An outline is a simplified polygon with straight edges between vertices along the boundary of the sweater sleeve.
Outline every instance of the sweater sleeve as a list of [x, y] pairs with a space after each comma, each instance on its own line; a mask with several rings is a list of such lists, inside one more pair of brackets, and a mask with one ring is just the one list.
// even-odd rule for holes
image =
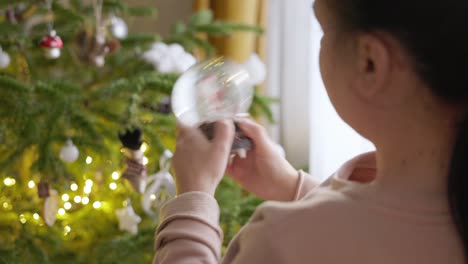
[[161, 221], [156, 232], [155, 245], [155, 255], [153, 263], [219, 263], [222, 238], [222, 231], [219, 226], [219, 207], [215, 199], [211, 195], [201, 192], [189, 192], [181, 195], [172, 200], [162, 207], [160, 217]]
[[230, 243], [222, 262], [224, 264], [251, 264], [262, 263], [275, 264], [286, 263], [279, 253], [277, 247], [276, 249], [277, 240], [272, 238], [271, 234], [276, 232], [274, 226], [270, 225], [271, 222], [268, 216], [264, 215], [262, 208], [265, 206], [260, 206], [250, 220], [248, 224], [245, 225]]
[[[155, 243], [155, 255], [153, 263], [219, 263], [221, 256], [221, 247], [223, 236], [219, 223], [219, 207], [215, 199], [211, 195], [201, 192], [190, 192], [179, 196], [169, 202], [161, 208], [160, 223], [156, 232]], [[267, 246], [271, 243], [268, 233], [270, 229], [261, 220], [261, 213], [256, 213], [257, 217], [253, 217], [251, 223], [246, 226], [243, 234], [248, 234], [243, 243], [233, 243], [235, 247], [240, 245], [244, 248], [239, 255], [227, 257], [234, 263], [246, 263], [247, 259], [251, 263], [262, 263], [263, 260], [268, 259], [270, 264], [279, 259], [271, 258], [273, 250]], [[296, 191], [295, 200], [300, 200], [310, 191], [318, 185], [318, 181], [306, 173], [299, 171], [299, 177]], [[231, 249], [230, 254], [237, 251]]]
[[319, 180], [316, 178], [308, 174], [301, 170], [299, 170], [299, 177], [294, 199], [293, 201], [301, 200], [307, 194], [316, 187], [319, 186]]

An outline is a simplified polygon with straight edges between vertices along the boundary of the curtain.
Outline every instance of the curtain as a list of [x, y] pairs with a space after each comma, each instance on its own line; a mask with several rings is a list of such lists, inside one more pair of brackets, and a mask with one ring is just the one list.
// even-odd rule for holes
[[[266, 17], [266, 0], [196, 0], [194, 3], [194, 8], [196, 11], [204, 9], [212, 9], [214, 13], [214, 17], [217, 19], [252, 25], [264, 26]], [[265, 43], [264, 36], [256, 34], [252, 32], [236, 32], [231, 35], [227, 36], [214, 37], [210, 39], [220, 54], [240, 62], [244, 62], [253, 52], [259, 53], [260, 56], [263, 57], [265, 48], [264, 49]]]

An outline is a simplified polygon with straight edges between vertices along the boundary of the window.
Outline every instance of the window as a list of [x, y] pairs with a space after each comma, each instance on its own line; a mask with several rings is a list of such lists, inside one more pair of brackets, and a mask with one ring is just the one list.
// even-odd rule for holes
[[287, 157], [296, 168], [310, 167], [310, 173], [324, 179], [328, 177], [347, 160], [360, 153], [366, 152], [374, 148], [372, 144], [359, 135], [343, 121], [339, 117], [331, 105], [322, 82], [319, 69], [318, 58], [321, 37], [322, 33], [312, 9], [313, 0], [297, 0], [293, 1], [275, 0], [269, 0], [269, 18], [267, 34], [268, 44], [268, 68], [269, 76], [267, 81], [268, 93], [272, 96], [280, 98], [280, 105], [274, 111], [279, 124], [271, 130], [272, 136], [281, 143], [285, 150]]

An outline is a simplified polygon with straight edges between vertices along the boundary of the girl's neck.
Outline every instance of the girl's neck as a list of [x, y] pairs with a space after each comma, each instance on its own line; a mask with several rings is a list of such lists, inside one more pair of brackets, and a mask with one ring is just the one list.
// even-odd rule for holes
[[449, 171], [452, 148], [456, 130], [448, 121], [441, 121], [425, 126], [413, 124], [388, 134], [386, 139], [376, 143], [377, 151], [377, 176], [375, 181], [375, 185], [384, 190], [391, 190], [402, 195], [421, 195], [434, 196], [446, 195], [446, 184]]

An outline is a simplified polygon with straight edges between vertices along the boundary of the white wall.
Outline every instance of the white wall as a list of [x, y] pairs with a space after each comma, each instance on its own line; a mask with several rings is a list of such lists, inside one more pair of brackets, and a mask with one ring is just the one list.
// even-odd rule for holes
[[193, 4], [194, 0], [126, 0], [127, 4], [137, 6], [150, 6], [157, 9], [157, 15], [154, 19], [145, 17], [141, 18], [136, 17], [128, 21], [130, 28], [133, 32], [156, 32], [166, 37], [169, 34], [173, 24], [178, 21], [187, 21], [193, 13]]

